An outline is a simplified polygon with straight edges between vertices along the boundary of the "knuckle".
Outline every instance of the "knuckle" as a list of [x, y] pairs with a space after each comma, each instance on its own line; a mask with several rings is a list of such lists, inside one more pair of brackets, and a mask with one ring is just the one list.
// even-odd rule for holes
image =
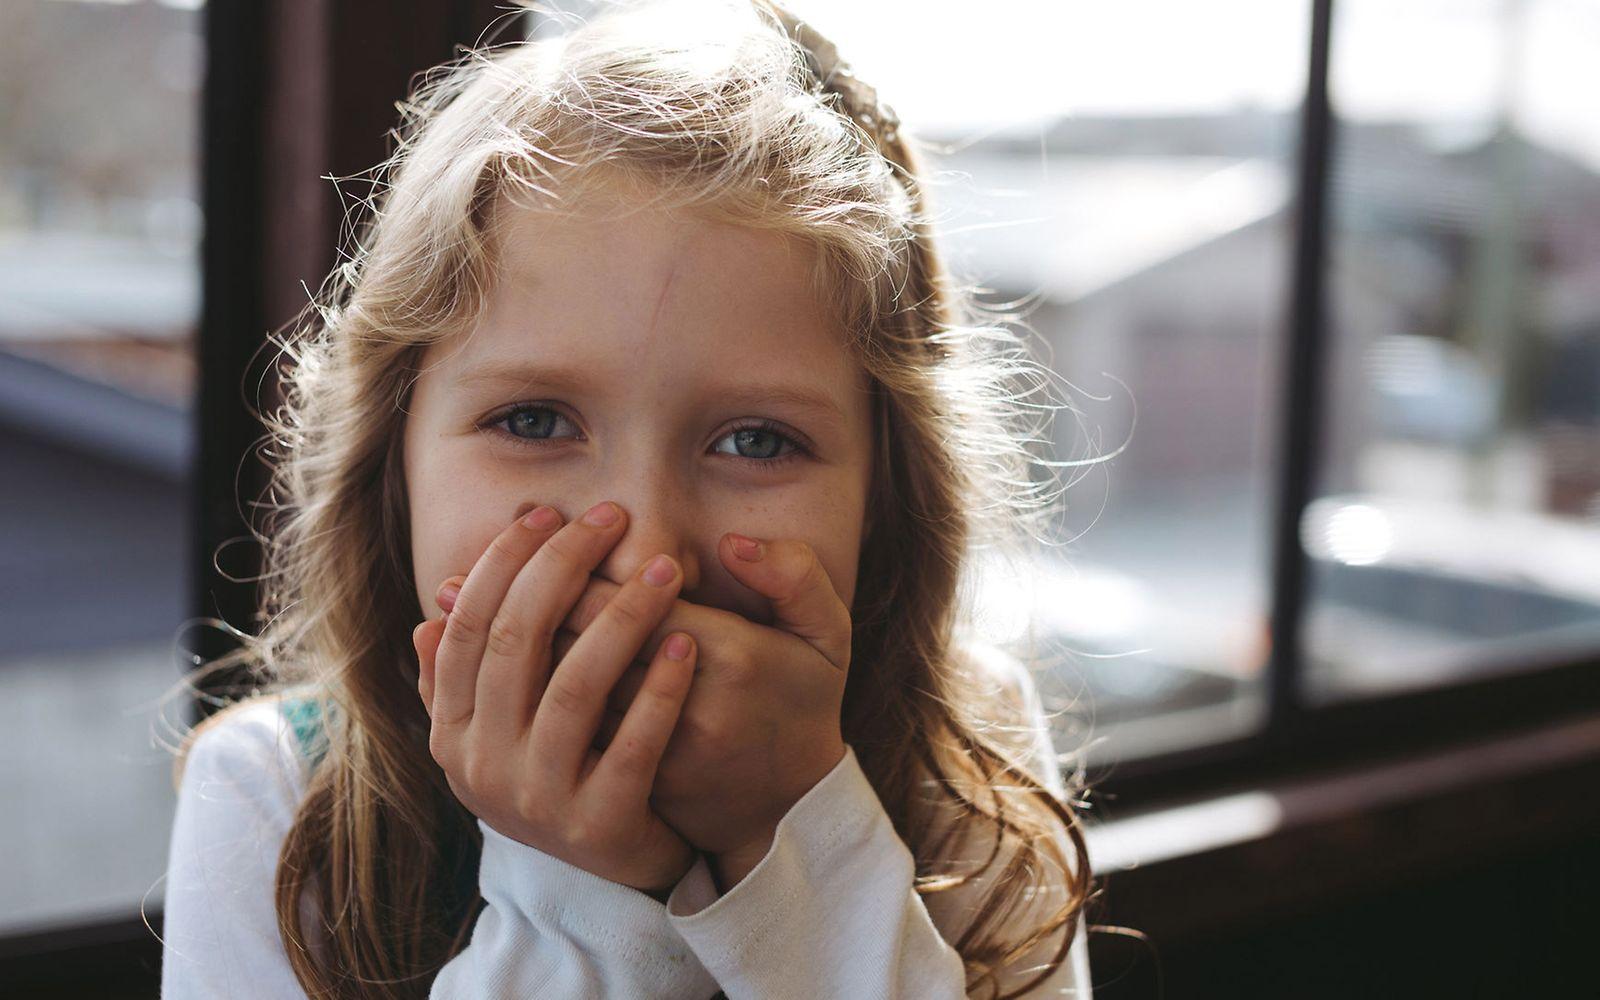
[[502, 657], [514, 657], [524, 652], [530, 644], [528, 632], [524, 624], [510, 614], [497, 615], [489, 627], [486, 644], [487, 651], [494, 655]]
[[577, 714], [587, 710], [596, 698], [589, 683], [580, 678], [569, 676], [565, 680], [552, 683], [546, 693], [554, 708], [563, 714]]
[[739, 647], [723, 650], [720, 656], [722, 664], [721, 673], [728, 683], [735, 686], [744, 687], [752, 683], [757, 675], [757, 666], [753, 656], [747, 651]]
[[596, 823], [583, 812], [575, 812], [565, 820], [562, 830], [562, 839], [571, 847], [592, 847], [598, 842], [600, 831], [604, 829], [604, 824]]
[[726, 738], [726, 726], [713, 714], [686, 714], [679, 724], [684, 730], [685, 738], [691, 745], [702, 748], [711, 748], [721, 746]]
[[562, 530], [548, 540], [535, 558], [556, 564], [558, 574], [574, 571], [584, 560], [589, 547], [584, 544], [589, 535], [577, 534]]
[[481, 632], [484, 626], [484, 619], [479, 613], [475, 602], [465, 601], [458, 597], [457, 601], [452, 610], [446, 629], [446, 635], [453, 631], [457, 634]]
[[476, 756], [471, 756], [462, 763], [459, 769], [461, 781], [469, 788], [479, 795], [487, 793], [493, 780], [493, 770], [490, 764], [480, 757]]
[[680, 699], [678, 682], [671, 673], [657, 670], [637, 686], [634, 698], [648, 698], [647, 706], [655, 711], [674, 707]]
[[630, 711], [641, 710], [652, 726], [660, 726], [664, 728], [676, 717], [681, 699], [671, 692], [654, 687], [646, 687], [640, 691], [635, 701], [635, 706]]
[[647, 608], [642, 607], [638, 596], [630, 596], [626, 594], [619, 594], [609, 607], [610, 615], [616, 624], [630, 630], [637, 630], [646, 627], [652, 620]]
[[523, 785], [514, 795], [512, 802], [512, 808], [520, 820], [528, 825], [537, 829], [545, 829], [547, 824], [545, 801], [535, 788]]
[[514, 529], [520, 526], [514, 526], [513, 530], [505, 531], [496, 536], [491, 542], [489, 548], [491, 555], [496, 561], [515, 562], [526, 558], [526, 552], [525, 533]]
[[430, 755], [440, 767], [448, 772], [453, 768], [453, 753], [450, 741], [448, 741], [437, 726], [432, 729], [429, 739], [429, 751]]
[[615, 584], [605, 581], [591, 580], [579, 597], [568, 616], [567, 621], [579, 629], [596, 620], [612, 600], [612, 596], [606, 592], [606, 588], [616, 588]]
[[647, 774], [651, 769], [653, 756], [649, 745], [639, 737], [633, 736], [614, 740], [608, 752], [615, 754], [617, 768], [630, 775], [639, 776]]
[[793, 550], [798, 553], [799, 558], [805, 565], [805, 575], [809, 577], [817, 572], [821, 567], [820, 561], [814, 548], [808, 543], [803, 540], [791, 540], [793, 544]]

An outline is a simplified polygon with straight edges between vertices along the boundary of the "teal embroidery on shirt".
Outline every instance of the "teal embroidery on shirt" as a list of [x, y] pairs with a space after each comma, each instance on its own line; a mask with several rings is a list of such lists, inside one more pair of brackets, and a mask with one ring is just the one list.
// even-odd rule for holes
[[314, 697], [285, 698], [281, 710], [292, 726], [301, 754], [309, 760], [311, 769], [315, 769], [325, 755], [328, 747], [322, 719], [321, 702]]

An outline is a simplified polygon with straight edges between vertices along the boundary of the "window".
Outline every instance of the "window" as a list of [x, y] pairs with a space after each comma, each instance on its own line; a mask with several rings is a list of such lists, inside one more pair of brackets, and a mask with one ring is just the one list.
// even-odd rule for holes
[[188, 556], [196, 327], [200, 302], [198, 125], [203, 58], [201, 14], [194, 3], [90, 3], [65, 0], [18, 0], [0, 6], [0, 413], [8, 432], [0, 436], [0, 559], [4, 564], [0, 644], [0, 775], [10, 816], [0, 828], [0, 934], [137, 912], [150, 893], [159, 902], [173, 804], [170, 755], [157, 745], [156, 702], [177, 678], [174, 630], [189, 613]]
[[1345, 715], [1313, 719], [1319, 709], [1464, 687], [1473, 681], [1592, 659], [1600, 643], [1600, 393], [1600, 318], [1588, 303], [1600, 266], [1600, 140], [1581, 81], [1600, 39], [1594, 5], [1556, 0], [1459, 3], [1341, 0], [1334, 7], [1327, 113], [1308, 97], [1313, 5], [1240, 0], [1218, 4], [990, 5], [980, 19], [965, 4], [923, 5], [924, 18], [830, 0], [795, 0], [917, 132], [940, 147], [934, 194], [959, 276], [986, 289], [987, 303], [1028, 303], [1027, 328], [1075, 410], [1058, 416], [1048, 458], [1069, 464], [1059, 544], [1040, 547], [1033, 567], [976, 566], [973, 577], [992, 637], [1044, 662], [1062, 750], [1085, 747], [1090, 764], [1168, 770], [1220, 749], [1241, 761], [1264, 735], [1287, 747]]
[[911, 23], [885, 10], [819, 0], [802, 6], [918, 133], [939, 148], [933, 194], [954, 264], [990, 304], [1028, 301], [1031, 338], [1076, 411], [1057, 415], [1048, 459], [1061, 462], [1066, 510], [1053, 545], [1040, 546], [1026, 571], [980, 562], [972, 574], [989, 637], [1050, 665], [1054, 701], [1077, 731], [1059, 734], [1063, 750], [1093, 739], [1092, 760], [1124, 759], [1243, 736], [1262, 726], [1271, 582], [1270, 548], [1282, 345], [1293, 244], [1291, 210], [1300, 107], [1305, 87], [1308, 7], [1265, 0], [1233, 0], [1224, 4], [993, 5], [980, 20], [956, 5]]
[[1330, 252], [1326, 438], [1319, 452], [1317, 498], [1306, 510], [1302, 536], [1314, 567], [1305, 635], [1307, 696], [1318, 703], [1435, 686], [1592, 655], [1600, 645], [1600, 313], [1593, 290], [1600, 279], [1600, 131], [1583, 81], [1600, 46], [1600, 13], [1592, 4], [1561, 2], [1410, 4], [1341, 0], [1336, 9], [1330, 89], [1340, 128], [1335, 146]]

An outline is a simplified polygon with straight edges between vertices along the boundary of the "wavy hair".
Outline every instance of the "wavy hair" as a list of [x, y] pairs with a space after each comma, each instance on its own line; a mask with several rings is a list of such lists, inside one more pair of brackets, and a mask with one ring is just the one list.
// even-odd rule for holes
[[[563, 212], [603, 184], [631, 192], [630, 204], [669, 207], [786, 235], [812, 250], [814, 288], [873, 385], [872, 527], [861, 552], [853, 619], [852, 669], [845, 695], [841, 729], [916, 863], [916, 892], [930, 899], [965, 886], [976, 898], [971, 922], [955, 941], [973, 991], [1048, 955], [1021, 995], [1065, 961], [1094, 885], [1076, 804], [1081, 768], [1058, 797], [1034, 766], [1035, 738], [1016, 693], [961, 645], [973, 611], [960, 582], [974, 550], [1023, 551], [1038, 535], [1062, 491], [1030, 448], [1049, 405], [1030, 402], [1052, 374], [1031, 358], [1020, 338], [951, 278], [936, 248], [923, 150], [816, 32], [766, 0], [628, 4], [552, 36], [471, 49], [422, 75], [403, 104], [395, 152], [376, 169], [351, 250], [278, 343], [283, 402], [265, 421], [272, 472], [263, 530], [262, 631], [202, 671], [243, 664], [261, 692], [305, 685], [324, 710], [326, 744], [282, 848], [275, 886], [281, 935], [296, 977], [312, 998], [424, 997], [440, 967], [463, 948], [483, 903], [474, 884], [482, 835], [431, 757], [410, 630], [423, 616], [415, 595], [401, 446], [408, 394], [426, 347], [469, 326], [494, 277], [496, 207], [505, 202]], [[975, 843], [988, 855], [980, 869], [957, 874], [954, 860]]]

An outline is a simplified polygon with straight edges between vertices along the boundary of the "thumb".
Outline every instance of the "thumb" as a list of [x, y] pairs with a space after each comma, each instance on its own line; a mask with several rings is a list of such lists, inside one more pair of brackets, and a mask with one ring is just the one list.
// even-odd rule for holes
[[444, 614], [438, 619], [425, 618], [413, 631], [413, 644], [417, 652], [419, 669], [418, 689], [425, 708], [431, 717], [436, 655], [442, 640], [449, 614], [453, 609], [456, 597], [465, 581], [465, 576], [452, 576], [444, 581], [436, 592], [435, 602]]
[[851, 650], [851, 620], [849, 610], [843, 603], [811, 545], [796, 539], [759, 540], [728, 532], [718, 550], [724, 566], [741, 583], [772, 601], [776, 627], [806, 640], [840, 670], [848, 670]]

